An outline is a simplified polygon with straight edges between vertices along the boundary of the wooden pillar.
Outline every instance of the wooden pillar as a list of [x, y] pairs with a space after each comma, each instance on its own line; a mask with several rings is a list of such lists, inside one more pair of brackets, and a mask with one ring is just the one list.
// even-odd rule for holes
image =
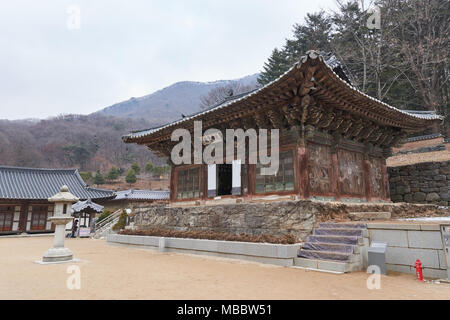
[[249, 168], [248, 161], [247, 163], [242, 165], [241, 176], [241, 194], [244, 199], [249, 199]]
[[249, 163], [250, 161], [249, 156], [249, 152], [250, 146], [248, 145], [247, 144], [245, 158], [245, 163], [242, 165], [241, 178], [242, 198], [243, 197], [245, 202], [250, 201], [252, 196], [251, 189], [250, 185], [252, 180], [256, 180], [256, 176], [255, 175], [253, 179], [250, 174], [251, 166]]
[[255, 195], [256, 185], [256, 165], [254, 164], [249, 164], [248, 167], [248, 194], [250, 197], [251, 199], [251, 196]]
[[28, 216], [29, 203], [27, 202], [22, 202], [21, 204], [21, 208], [19, 221], [19, 225], [18, 230], [21, 232], [26, 232], [26, 231]]
[[339, 166], [337, 149], [336, 148], [332, 148], [331, 161], [332, 159], [331, 177], [330, 181], [332, 190], [331, 190], [334, 195], [336, 200], [340, 200], [341, 196], [340, 194], [339, 177]]
[[386, 163], [386, 159], [383, 159], [382, 162], [382, 170], [383, 178], [384, 194], [384, 199], [391, 202], [390, 193], [389, 176], [387, 167]]
[[372, 190], [370, 176], [371, 172], [370, 168], [371, 166], [369, 158], [369, 156], [366, 152], [364, 155], [363, 162], [363, 172], [364, 176], [365, 192], [366, 199], [369, 203], [372, 199]]
[[306, 143], [301, 143], [297, 148], [297, 163], [298, 169], [296, 173], [296, 180], [298, 184], [298, 193], [301, 198], [306, 199], [310, 197], [309, 190], [309, 176], [308, 161], [308, 157]]
[[203, 204], [205, 204], [208, 196], [208, 165], [204, 164], [202, 164], [200, 169], [202, 177], [201, 180], [201, 189], [203, 194], [201, 198]]
[[310, 126], [305, 127], [302, 125], [291, 128], [293, 129], [296, 137], [297, 148], [296, 149], [294, 162], [295, 184], [298, 194], [300, 198], [305, 199], [309, 198], [310, 194], [309, 185], [309, 176], [308, 159], [307, 140], [306, 136], [310, 137], [310, 138], [314, 136], [314, 127]]
[[176, 200], [176, 195], [177, 191], [176, 184], [176, 177], [175, 166], [171, 166], [170, 186], [170, 202], [172, 202]]

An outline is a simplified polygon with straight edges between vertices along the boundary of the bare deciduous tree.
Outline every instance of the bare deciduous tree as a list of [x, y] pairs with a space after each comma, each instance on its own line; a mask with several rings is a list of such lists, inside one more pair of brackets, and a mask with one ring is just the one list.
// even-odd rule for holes
[[236, 81], [237, 82], [232, 82], [224, 86], [218, 87], [213, 89], [205, 96], [201, 97], [201, 101], [200, 108], [203, 110], [207, 109], [213, 106], [222, 102], [226, 99], [255, 89], [257, 85], [244, 85]]

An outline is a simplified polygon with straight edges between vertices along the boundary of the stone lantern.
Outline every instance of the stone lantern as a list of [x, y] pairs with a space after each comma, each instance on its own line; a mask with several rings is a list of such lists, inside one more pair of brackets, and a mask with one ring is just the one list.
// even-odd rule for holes
[[44, 255], [42, 259], [43, 263], [60, 262], [69, 261], [73, 260], [73, 255], [72, 251], [64, 247], [65, 233], [65, 228], [66, 224], [73, 220], [71, 213], [72, 204], [80, 200], [69, 192], [68, 186], [63, 186], [59, 193], [48, 199], [48, 201], [54, 203], [54, 215], [47, 220], [51, 221], [55, 226], [55, 230], [53, 248], [49, 249]]

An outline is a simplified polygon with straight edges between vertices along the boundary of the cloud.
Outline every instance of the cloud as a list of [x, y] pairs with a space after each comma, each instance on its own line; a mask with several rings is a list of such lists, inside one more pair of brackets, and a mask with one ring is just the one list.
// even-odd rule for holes
[[[90, 113], [133, 96], [145, 95], [178, 81], [208, 81], [237, 78], [258, 72], [274, 47], [283, 45], [285, 38], [291, 36], [292, 25], [303, 20], [305, 13], [333, 7], [334, 0], [310, 2], [295, 0], [271, 1], [267, 0], [235, 0], [209, 1], [205, 0], [139, 1], [86, 0], [80, 1], [31, 1], [2, 2], [0, 12], [0, 118], [16, 119], [33, 117], [42, 118], [63, 113]], [[71, 28], [74, 8], [80, 10], [79, 28]]]

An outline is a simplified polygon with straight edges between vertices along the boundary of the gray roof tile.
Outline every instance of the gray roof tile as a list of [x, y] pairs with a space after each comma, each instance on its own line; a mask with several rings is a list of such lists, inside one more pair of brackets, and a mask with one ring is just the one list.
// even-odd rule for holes
[[77, 213], [87, 209], [91, 209], [99, 213], [103, 211], [104, 206], [97, 204], [91, 201], [91, 199], [89, 199], [85, 201], [80, 201], [72, 205], [72, 207], [73, 211]]
[[99, 199], [110, 198], [114, 196], [114, 192], [112, 191], [93, 188], [88, 187], [79, 174], [77, 169], [46, 169], [28, 168], [0, 166], [0, 199], [18, 199], [41, 200], [45, 200], [58, 193], [63, 185], [69, 186], [69, 191], [81, 200], [92, 199]]
[[131, 190], [116, 191], [116, 197], [112, 200], [168, 200], [170, 195], [170, 191], [164, 191], [142, 190], [135, 190], [131, 189]]

